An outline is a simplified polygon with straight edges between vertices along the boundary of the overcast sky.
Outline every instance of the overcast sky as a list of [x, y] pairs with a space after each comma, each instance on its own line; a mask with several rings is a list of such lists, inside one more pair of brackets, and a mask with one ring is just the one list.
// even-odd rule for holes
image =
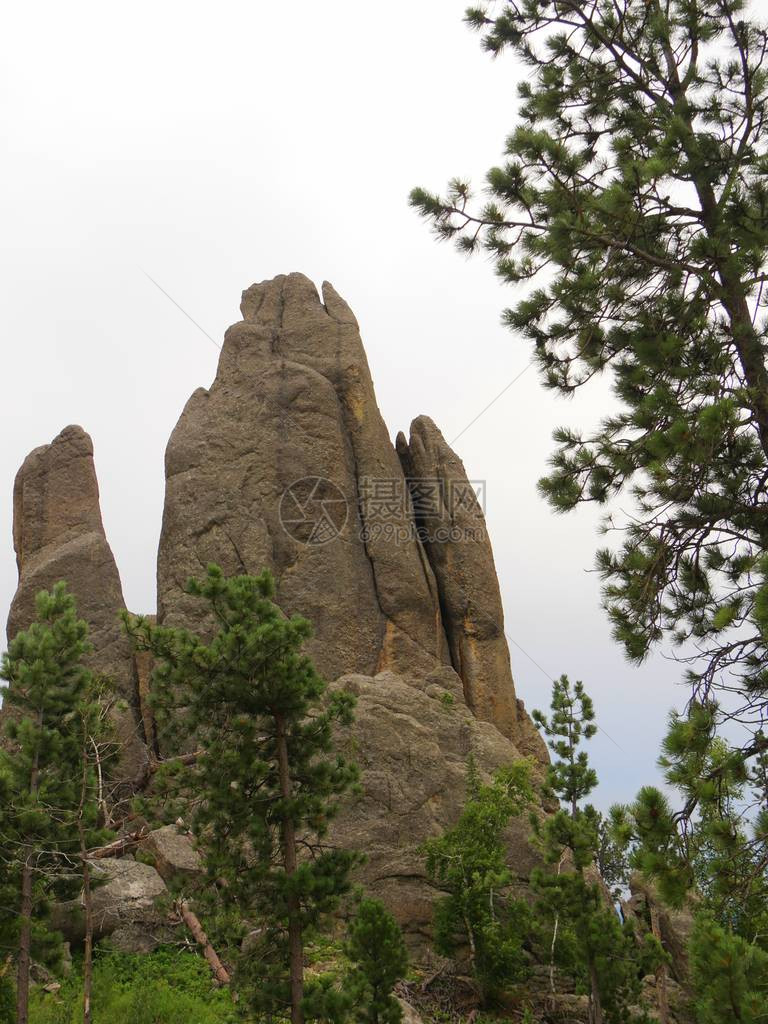
[[556, 425], [593, 423], [607, 397], [600, 386], [568, 404], [544, 391], [531, 369], [463, 433], [465, 428], [530, 361], [529, 349], [500, 326], [500, 311], [514, 298], [483, 259], [467, 262], [449, 247], [438, 245], [407, 204], [408, 190], [417, 183], [438, 189], [454, 174], [479, 179], [498, 158], [514, 119], [516, 68], [510, 57], [492, 63], [461, 20], [465, 0], [391, 0], [387, 5], [332, 1], [133, 3], [129, 6], [76, 2], [7, 6], [0, 59], [0, 151], [6, 184], [2, 192], [2, 323], [3, 441], [0, 456], [0, 616], [4, 619], [17, 582], [11, 532], [13, 475], [29, 450], [52, 439], [66, 423], [80, 423], [93, 435], [105, 523], [131, 610], [152, 611], [155, 604], [154, 564], [162, 510], [164, 445], [191, 391], [212, 381], [218, 354], [213, 344], [144, 275], [149, 275], [215, 340], [238, 318], [239, 293], [252, 282], [295, 270], [330, 281], [356, 310], [383, 414], [393, 436], [421, 412], [433, 417], [463, 459], [470, 477], [487, 480], [487, 514], [502, 589], [518, 690], [529, 706], [547, 706], [551, 675], [566, 671], [593, 692], [604, 731], [593, 741], [603, 804], [629, 796], [653, 776], [668, 706], [683, 699], [679, 667], [659, 657], [639, 669], [628, 665], [610, 638], [591, 564], [597, 540], [593, 513], [555, 517], [536, 493]]

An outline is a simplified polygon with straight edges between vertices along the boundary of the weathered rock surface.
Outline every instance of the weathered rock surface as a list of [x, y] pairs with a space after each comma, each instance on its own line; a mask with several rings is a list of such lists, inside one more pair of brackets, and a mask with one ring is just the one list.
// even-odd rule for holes
[[[430, 934], [435, 891], [425, 875], [422, 847], [424, 841], [457, 821], [465, 795], [467, 760], [471, 752], [482, 775], [489, 779], [498, 768], [522, 757], [518, 748], [494, 726], [475, 717], [464, 703], [461, 682], [451, 669], [443, 669], [419, 683], [384, 671], [373, 678], [355, 674], [347, 675], [331, 685], [355, 693], [357, 700], [355, 724], [342, 736], [341, 749], [357, 760], [362, 772], [362, 794], [346, 803], [332, 829], [330, 841], [364, 851], [368, 859], [359, 872], [366, 889], [386, 902], [409, 937], [416, 944]], [[512, 825], [509, 835], [510, 867], [522, 883], [538, 860], [529, 842], [528, 820], [526, 815]]]
[[93, 908], [95, 921], [101, 934], [106, 934], [121, 924], [136, 920], [142, 920], [154, 912], [156, 900], [166, 892], [165, 883], [155, 868], [147, 864], [128, 858], [116, 859], [105, 859], [93, 863], [94, 877], [100, 877], [105, 881], [93, 893]]
[[[413, 532], [413, 520], [398, 460], [377, 407], [367, 363], [354, 316], [329, 285], [324, 286], [324, 305], [307, 277], [293, 274], [250, 287], [242, 297], [243, 320], [227, 331], [215, 381], [209, 391], [199, 390], [191, 397], [170, 440], [166, 455], [167, 491], [158, 567], [158, 610], [160, 622], [194, 624], [199, 609], [181, 593], [187, 579], [215, 560], [228, 572], [272, 570], [278, 583], [278, 602], [287, 613], [298, 611], [312, 619], [316, 636], [310, 652], [329, 678], [348, 671], [373, 672], [391, 664], [417, 671], [448, 660], [433, 574]], [[389, 533], [371, 529], [371, 501], [365, 494], [366, 480], [385, 481], [401, 491], [389, 509]], [[311, 528], [327, 513], [332, 519], [312, 541], [297, 520], [305, 510]], [[329, 481], [330, 492], [313, 499], [309, 480]]]
[[544, 744], [516, 697], [504, 627], [504, 614], [493, 554], [483, 510], [461, 460], [451, 449], [431, 419], [422, 415], [412, 422], [409, 442], [401, 432], [397, 437], [397, 450], [413, 493], [414, 510], [421, 537], [437, 582], [443, 622], [453, 665], [462, 680], [467, 704], [476, 716], [497, 726], [504, 734], [514, 738], [521, 750], [545, 760]]
[[[162, 923], [155, 905], [157, 899], [167, 893], [166, 885], [154, 867], [128, 857], [120, 858], [105, 858], [91, 862], [92, 877], [99, 883], [92, 893], [94, 938], [101, 939], [120, 929], [130, 928], [134, 932], [145, 932]], [[53, 910], [52, 923], [69, 941], [80, 942], [84, 936], [84, 923], [81, 899], [57, 905]]]
[[[277, 581], [277, 601], [286, 613], [301, 612], [312, 621], [315, 633], [308, 650], [325, 676], [359, 695], [356, 724], [341, 737], [363, 770], [363, 793], [344, 808], [333, 829], [334, 840], [368, 854], [360, 879], [392, 908], [415, 945], [429, 934], [435, 893], [425, 876], [421, 845], [457, 820], [464, 798], [467, 757], [472, 753], [483, 776], [529, 753], [541, 764], [547, 760], [545, 749], [515, 693], [491, 546], [464, 468], [431, 421], [420, 417], [395, 448], [382, 421], [355, 317], [329, 284], [323, 286], [322, 301], [308, 278], [295, 273], [252, 286], [242, 295], [242, 320], [227, 331], [214, 384], [191, 395], [166, 451], [166, 497], [158, 562], [158, 621], [205, 631], [210, 625], [199, 601], [184, 594], [185, 582], [215, 561], [228, 574], [271, 569]], [[8, 625], [12, 632], [31, 621], [35, 592], [66, 578], [91, 629], [94, 668], [112, 676], [132, 709], [123, 726], [135, 762], [147, 765], [147, 748], [158, 754], [149, 702], [151, 661], [133, 657], [117, 620], [124, 603], [118, 573], [103, 531], [90, 438], [78, 427], [68, 427], [53, 443], [30, 454], [16, 480], [14, 533], [21, 580]], [[199, 859], [189, 840], [173, 828], [154, 831], [147, 844], [159, 870], [128, 859], [99, 863], [109, 882], [97, 890], [100, 935], [112, 934], [121, 948], [150, 948], [161, 928], [152, 906], [170, 878], [200, 873]], [[528, 820], [520, 820], [510, 832], [510, 865], [522, 884], [537, 860], [528, 842]], [[419, 483], [433, 485], [460, 503], [425, 511]]]
[[150, 832], [141, 847], [153, 857], [157, 871], [166, 882], [184, 876], [191, 878], [202, 875], [204, 868], [201, 858], [190, 836], [181, 832], [176, 825], [168, 825]]
[[[387, 670], [421, 679], [439, 666], [454, 666], [462, 678], [466, 699], [476, 713], [516, 740], [520, 749], [545, 758], [539, 739], [515, 696], [491, 549], [488, 540], [421, 543], [409, 487], [377, 406], [370, 373], [354, 314], [327, 282], [322, 303], [312, 282], [299, 273], [254, 285], [242, 294], [243, 321], [227, 330], [214, 385], [192, 395], [171, 437], [166, 454], [166, 499], [158, 565], [158, 618], [162, 623], [201, 627], [200, 604], [182, 593], [187, 579], [215, 561], [228, 573], [271, 569], [277, 580], [277, 600], [286, 613], [301, 612], [312, 621], [315, 635], [308, 650], [328, 679], [352, 672], [371, 675]], [[404, 459], [411, 473], [439, 476], [445, 486], [467, 481], [462, 465], [429, 420], [418, 420]], [[473, 509], [462, 510], [455, 525], [460, 528], [473, 526]]]
[[402, 1020], [403, 1024], [423, 1024], [423, 1019], [411, 1004], [401, 997], [395, 996], [402, 1012]]
[[137, 710], [135, 676], [130, 644], [122, 631], [118, 615], [125, 606], [118, 571], [103, 528], [91, 438], [80, 426], [68, 426], [50, 443], [34, 450], [25, 460], [16, 477], [14, 492], [14, 543], [20, 580], [10, 611], [7, 629], [9, 638], [34, 621], [36, 594], [63, 579], [76, 598], [79, 615], [87, 622], [94, 651], [89, 660], [90, 667], [112, 679], [120, 696], [127, 702], [128, 711], [118, 715], [124, 765], [140, 763], [143, 758], [143, 732]]

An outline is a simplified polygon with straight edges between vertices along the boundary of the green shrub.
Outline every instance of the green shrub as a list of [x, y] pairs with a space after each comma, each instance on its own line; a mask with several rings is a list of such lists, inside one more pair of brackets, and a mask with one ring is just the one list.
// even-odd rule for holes
[[10, 975], [6, 974], [0, 977], [0, 1024], [14, 1024], [15, 1018], [15, 992], [13, 982]]
[[360, 903], [356, 916], [350, 925], [347, 946], [347, 955], [354, 965], [349, 980], [349, 986], [357, 1005], [356, 1019], [363, 1024], [399, 1024], [403, 1016], [401, 1007], [393, 995], [394, 985], [405, 976], [408, 968], [408, 954], [400, 927], [393, 916], [380, 901], [364, 897]]
[[147, 850], [138, 849], [134, 854], [136, 862], [137, 861], [152, 867], [157, 867], [157, 858], [153, 853]]
[[[92, 1003], [94, 1024], [233, 1024], [238, 1019], [229, 992], [214, 988], [208, 965], [198, 956], [185, 952], [160, 951], [156, 953], [139, 955], [112, 953], [98, 956], [94, 968]], [[33, 995], [30, 1018], [31, 1024], [79, 1024], [82, 1020], [82, 978], [75, 974], [66, 981], [58, 993], [49, 994], [36, 991]]]
[[768, 954], [757, 945], [723, 927], [711, 916], [701, 912], [697, 917], [689, 946], [691, 962], [695, 1009], [697, 1024], [719, 1024], [723, 1021], [738, 1021], [744, 1024], [757, 1024], [768, 1019]]

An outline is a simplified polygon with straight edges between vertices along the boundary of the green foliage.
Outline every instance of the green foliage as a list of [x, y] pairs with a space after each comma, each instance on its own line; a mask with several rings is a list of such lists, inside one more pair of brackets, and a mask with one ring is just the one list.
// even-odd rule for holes
[[[85, 622], [77, 619], [74, 598], [68, 594], [64, 583], [58, 583], [51, 593], [41, 592], [36, 600], [38, 620], [11, 641], [8, 652], [3, 655], [0, 677], [10, 684], [3, 697], [10, 713], [7, 729], [13, 753], [0, 752], [0, 777], [3, 788], [3, 826], [15, 839], [3, 847], [2, 854], [13, 871], [29, 856], [45, 851], [51, 862], [42, 869], [60, 867], [62, 856], [73, 851], [72, 816], [78, 805], [81, 761], [77, 710], [92, 679], [81, 661], [90, 650]], [[62, 825], [62, 814], [68, 815], [68, 821]]]
[[532, 822], [546, 857], [552, 863], [559, 863], [565, 851], [569, 851], [578, 870], [585, 868], [595, 859], [599, 838], [599, 816], [590, 804], [582, 810], [579, 803], [597, 786], [597, 775], [590, 765], [586, 751], [579, 749], [582, 743], [592, 738], [597, 730], [593, 704], [580, 681], [573, 686], [565, 674], [553, 683], [549, 717], [539, 710], [534, 710], [532, 716], [535, 723], [544, 733], [554, 758], [547, 768], [545, 789], [566, 806], [541, 822], [535, 817]]
[[232, 948], [238, 990], [256, 1013], [278, 1014], [301, 1001], [291, 995], [289, 969], [304, 974], [296, 948], [307, 928], [316, 927], [349, 888], [348, 874], [358, 857], [354, 852], [327, 847], [321, 842], [341, 796], [356, 783], [357, 769], [334, 751], [333, 730], [336, 724], [350, 724], [355, 700], [347, 692], [326, 693], [326, 685], [301, 649], [312, 630], [303, 617], [285, 618], [273, 602], [274, 584], [271, 575], [226, 577], [213, 565], [203, 581], [190, 580], [187, 592], [206, 601], [217, 629], [209, 643], [186, 630], [153, 626], [147, 619], [126, 617], [128, 628], [139, 646], [152, 651], [156, 660], [154, 683], [159, 724], [167, 736], [175, 726], [177, 743], [191, 742], [203, 752], [187, 770], [177, 763], [176, 784], [197, 794], [191, 826], [195, 834], [205, 838], [202, 850], [211, 882], [210, 895], [215, 905], [235, 908], [242, 917], [260, 923], [246, 955]]
[[0, 974], [0, 1024], [14, 1024], [15, 1018], [15, 990], [11, 978], [7, 974]]
[[672, 713], [660, 763], [667, 785], [682, 795], [684, 808], [675, 812], [668, 797], [656, 787], [643, 787], [632, 804], [611, 809], [613, 835], [630, 853], [631, 866], [654, 880], [664, 901], [679, 907], [693, 890], [716, 921], [768, 950], [768, 817], [764, 812], [766, 795], [765, 756], [763, 752], [748, 766], [743, 749], [732, 747], [717, 734], [717, 709], [693, 701], [684, 715]]
[[740, 1021], [744, 1024], [757, 1024], [768, 1019], [768, 953], [722, 927], [704, 913], [697, 917], [689, 949], [697, 1024], [721, 1024], [726, 1020]]
[[[607, 905], [598, 885], [580, 872], [566, 871], [556, 874], [538, 871], [531, 881], [538, 898], [536, 909], [539, 927], [539, 947], [541, 955], [553, 954], [554, 963], [575, 980], [580, 991], [590, 994], [594, 1003], [598, 998], [605, 1021], [615, 1024], [638, 1020], [633, 1011], [642, 1003], [642, 978], [654, 972], [663, 956], [654, 939], [639, 941], [631, 925], [621, 923], [614, 909]], [[558, 924], [556, 936], [553, 929], [556, 920]]]
[[352, 991], [344, 985], [343, 980], [336, 972], [328, 972], [308, 979], [302, 1004], [302, 1012], [305, 1019], [330, 1024], [348, 1024], [352, 1014], [354, 1001]]
[[533, 830], [545, 859], [558, 870], [536, 869], [530, 881], [538, 897], [537, 913], [542, 952], [548, 951], [553, 961], [571, 973], [590, 996], [592, 1019], [617, 1024], [632, 1020], [633, 1008], [640, 1002], [642, 977], [657, 967], [661, 952], [652, 940], [640, 946], [630, 926], [621, 924], [614, 909], [608, 905], [597, 881], [588, 877], [586, 869], [600, 864], [600, 854], [609, 859], [610, 872], [609, 885], [626, 872], [619, 845], [611, 848], [603, 819], [591, 805], [581, 804], [597, 784], [597, 777], [581, 744], [596, 733], [594, 706], [580, 681], [572, 686], [565, 674], [553, 684], [550, 717], [534, 710], [533, 719], [545, 734], [555, 757], [548, 769], [547, 786], [566, 806], [543, 820], [532, 817]]
[[[138, 955], [112, 953], [98, 957], [94, 966], [93, 1004], [94, 1024], [186, 1024], [233, 1024], [240, 1019], [236, 1013], [229, 993], [213, 986], [209, 967], [201, 957], [188, 953], [158, 952]], [[76, 974], [66, 980], [59, 992], [50, 995], [37, 989], [32, 999], [30, 1024], [79, 1024], [82, 1020], [82, 979]]]
[[[19, 948], [19, 990], [27, 973], [26, 954], [30, 949], [35, 958], [54, 965], [60, 953], [59, 939], [44, 926], [50, 901], [74, 896], [80, 888], [79, 859], [81, 836], [98, 840], [103, 834], [98, 826], [98, 807], [92, 791], [83, 786], [83, 730], [93, 713], [96, 682], [82, 661], [91, 650], [85, 621], [78, 619], [74, 599], [62, 581], [49, 592], [41, 592], [36, 599], [37, 620], [13, 638], [0, 666], [0, 677], [10, 684], [3, 696], [7, 706], [9, 747], [0, 751], [0, 830], [4, 839], [0, 851], [0, 930], [5, 948]], [[22, 895], [23, 877], [29, 878], [30, 892], [26, 900]]]
[[346, 954], [354, 966], [349, 978], [349, 985], [356, 1007], [356, 1019], [362, 1024], [399, 1024], [402, 1017], [401, 1007], [392, 994], [395, 984], [406, 975], [408, 967], [408, 956], [401, 930], [394, 918], [379, 900], [365, 898], [360, 901], [356, 915], [349, 928]]
[[468, 946], [471, 966], [483, 1003], [500, 991], [522, 979], [525, 972], [523, 945], [528, 925], [527, 906], [509, 897], [512, 875], [507, 866], [504, 834], [511, 818], [519, 816], [532, 799], [529, 762], [520, 762], [499, 771], [490, 785], [480, 785], [475, 764], [471, 760], [468, 775], [468, 799], [457, 824], [439, 837], [428, 841], [425, 846], [427, 872], [433, 881], [448, 893], [435, 906], [435, 943], [439, 952], [452, 956], [462, 946]]
[[595, 862], [601, 878], [607, 887], [613, 900], [617, 902], [624, 897], [629, 888], [631, 869], [625, 846], [617, 840], [610, 815], [607, 819], [598, 812], [597, 817], [597, 846], [595, 852]]
[[552, 684], [551, 714], [548, 719], [540, 710], [534, 710], [532, 716], [535, 723], [547, 736], [549, 746], [555, 756], [547, 771], [547, 788], [574, 812], [579, 802], [592, 791], [597, 784], [597, 774], [589, 767], [587, 752], [577, 750], [582, 742], [591, 739], [597, 731], [593, 704], [580, 681], [572, 685], [565, 674]]
[[434, 226], [439, 237], [456, 241], [463, 252], [485, 251], [503, 282], [520, 286], [514, 307], [504, 313], [505, 324], [530, 342], [545, 385], [568, 397], [600, 375], [610, 376], [616, 406], [594, 430], [557, 429], [550, 473], [539, 484], [554, 510], [564, 512], [590, 501], [606, 508], [605, 528], [624, 540], [596, 554], [614, 634], [630, 658], [640, 660], [662, 639], [681, 644], [698, 698], [721, 685], [737, 690], [760, 719], [768, 691], [768, 524], [764, 494], [768, 465], [768, 371], [766, 367], [766, 255], [768, 251], [767, 32], [746, 0], [629, 0], [625, 3], [491, 0], [467, 11], [467, 19], [494, 57], [509, 49], [524, 68], [503, 164], [488, 171], [486, 203], [475, 201], [470, 184], [454, 179], [442, 197], [418, 188], [410, 201]]

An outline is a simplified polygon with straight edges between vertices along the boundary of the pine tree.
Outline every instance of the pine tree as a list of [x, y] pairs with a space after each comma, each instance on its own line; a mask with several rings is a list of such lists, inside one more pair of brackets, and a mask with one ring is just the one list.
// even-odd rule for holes
[[612, 827], [618, 843], [630, 851], [630, 863], [656, 885], [660, 898], [672, 906], [681, 906], [689, 897], [695, 910], [694, 932], [688, 950], [698, 1023], [705, 1024], [727, 1020], [758, 1021], [768, 1007], [768, 815], [765, 810], [767, 795], [763, 753], [748, 769], [742, 749], [730, 747], [717, 732], [718, 712], [708, 703], [692, 702], [685, 714], [672, 713], [660, 763], [667, 785], [683, 795], [683, 808], [674, 812], [669, 798], [655, 786], [643, 787], [632, 804], [611, 809]]
[[532, 874], [532, 884], [539, 897], [538, 911], [551, 933], [550, 956], [583, 977], [590, 996], [590, 1019], [593, 1024], [628, 1021], [640, 993], [640, 980], [659, 952], [651, 946], [640, 948], [631, 929], [621, 924], [615, 911], [608, 906], [598, 883], [588, 877], [587, 870], [595, 863], [600, 843], [600, 817], [591, 805], [581, 805], [597, 784], [597, 777], [580, 745], [596, 733], [594, 706], [580, 681], [573, 685], [564, 674], [553, 685], [550, 717], [534, 710], [533, 719], [546, 736], [555, 758], [547, 769], [546, 787], [565, 806], [543, 821], [533, 816], [532, 823], [544, 856], [557, 869], [556, 873], [539, 869]]
[[759, 1024], [768, 1018], [768, 953], [718, 924], [702, 913], [696, 920], [690, 946], [693, 990], [697, 1024], [721, 1024], [725, 1021], [737, 1021], [741, 1024]]
[[109, 816], [106, 806], [105, 780], [119, 753], [119, 746], [111, 718], [115, 700], [107, 679], [91, 677], [75, 711], [80, 761], [79, 798], [74, 817], [80, 862], [84, 916], [83, 987], [83, 1024], [91, 1024], [92, 1014], [93, 950], [94, 940], [93, 894], [95, 886], [88, 855], [89, 850], [108, 841], [114, 834], [106, 826]]
[[580, 802], [597, 786], [597, 776], [594, 770], [590, 767], [586, 751], [578, 749], [583, 742], [591, 739], [597, 732], [593, 702], [579, 680], [572, 686], [567, 676], [563, 675], [553, 684], [550, 718], [537, 709], [532, 712], [533, 721], [547, 736], [549, 746], [556, 758], [548, 765], [547, 778], [547, 788], [568, 806], [573, 820], [578, 817]]
[[747, 770], [741, 748], [729, 746], [717, 732], [717, 711], [710, 706], [692, 703], [685, 714], [673, 713], [659, 762], [667, 786], [682, 795], [683, 807], [674, 811], [670, 798], [656, 786], [643, 787], [632, 804], [613, 808], [611, 814], [614, 836], [630, 853], [630, 865], [655, 883], [664, 902], [679, 908], [691, 893], [716, 923], [768, 950], [768, 814], [765, 810], [768, 794], [759, 759], [754, 770]]
[[160, 725], [174, 718], [179, 729], [201, 749], [187, 781], [190, 794], [195, 794], [192, 829], [201, 839], [210, 879], [220, 883], [217, 900], [236, 905], [242, 917], [257, 921], [260, 931], [254, 948], [240, 959], [238, 975], [254, 1012], [273, 1014], [290, 1007], [292, 1024], [302, 1024], [304, 992], [304, 936], [349, 888], [348, 873], [358, 858], [354, 852], [327, 848], [321, 843], [340, 796], [356, 782], [356, 768], [333, 752], [333, 726], [351, 722], [354, 700], [347, 692], [326, 693], [326, 684], [300, 649], [312, 632], [308, 621], [297, 616], [287, 619], [273, 602], [274, 584], [271, 575], [226, 577], [213, 565], [202, 581], [190, 580], [187, 592], [208, 602], [218, 630], [209, 642], [183, 629], [154, 626], [145, 619], [125, 619], [137, 645], [153, 652], [157, 663], [153, 679]]
[[[606, 528], [624, 531], [624, 545], [600, 551], [596, 558], [615, 635], [631, 659], [641, 660], [663, 638], [695, 649], [690, 674], [698, 699], [706, 699], [713, 688], [740, 680], [744, 709], [765, 713], [768, 688], [768, 525], [764, 488], [768, 472], [768, 372], [765, 355], [768, 230], [767, 33], [745, 0], [519, 0], [497, 0], [469, 10], [466, 18], [492, 56], [510, 49], [525, 70], [518, 88], [517, 121], [507, 141], [505, 163], [487, 173], [487, 203], [476, 205], [469, 183], [453, 180], [444, 198], [416, 188], [410, 202], [465, 252], [486, 251], [503, 282], [521, 286], [517, 303], [503, 315], [507, 326], [531, 341], [545, 385], [568, 397], [601, 374], [610, 376], [618, 407], [594, 430], [558, 429], [551, 471], [539, 485], [555, 509], [564, 512], [589, 501], [607, 507]], [[765, 748], [758, 739], [745, 746], [753, 754]]]
[[408, 956], [401, 930], [394, 918], [379, 900], [363, 897], [349, 929], [346, 946], [347, 955], [354, 965], [349, 982], [352, 998], [357, 1010], [356, 1017], [360, 1024], [401, 1024], [402, 1008], [392, 994], [395, 984], [405, 976], [408, 968]]
[[470, 964], [482, 1005], [524, 977], [525, 963], [523, 948], [529, 925], [526, 905], [510, 897], [509, 888], [513, 877], [508, 865], [504, 833], [511, 819], [520, 815], [532, 799], [529, 762], [522, 761], [499, 771], [490, 785], [480, 785], [473, 759], [468, 770], [468, 799], [455, 826], [425, 844], [427, 874], [447, 894], [436, 904], [434, 926], [435, 944], [438, 952], [452, 956], [462, 946], [468, 947]]
[[4, 698], [10, 710], [9, 734], [13, 751], [0, 754], [0, 789], [4, 798], [0, 816], [3, 837], [0, 855], [4, 862], [6, 892], [15, 888], [15, 898], [6, 896], [14, 918], [5, 925], [17, 938], [16, 1024], [28, 1024], [30, 972], [33, 944], [50, 945], [50, 938], [36, 922], [45, 911], [49, 898], [66, 895], [77, 881], [79, 856], [76, 820], [80, 798], [81, 749], [78, 733], [78, 707], [92, 678], [82, 661], [90, 651], [86, 623], [77, 618], [75, 602], [62, 581], [50, 593], [41, 591], [36, 600], [37, 619], [28, 629], [16, 634], [3, 658], [0, 677], [10, 683]]

